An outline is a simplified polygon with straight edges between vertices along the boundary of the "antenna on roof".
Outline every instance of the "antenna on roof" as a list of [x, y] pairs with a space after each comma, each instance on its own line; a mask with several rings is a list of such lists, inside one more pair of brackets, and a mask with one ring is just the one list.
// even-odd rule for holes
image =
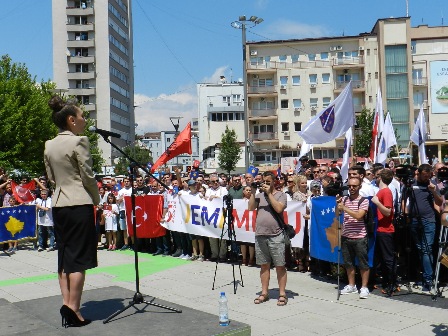
[[406, 17], [409, 17], [409, 2], [410, 1], [406, 0]]

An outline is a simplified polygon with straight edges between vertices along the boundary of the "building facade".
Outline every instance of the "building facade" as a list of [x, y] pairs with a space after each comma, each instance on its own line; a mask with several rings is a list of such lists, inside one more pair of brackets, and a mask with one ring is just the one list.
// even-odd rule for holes
[[[131, 0], [52, 0], [53, 39], [53, 65], [54, 81], [60, 91], [77, 97], [89, 113], [89, 117], [95, 120], [98, 128], [112, 131], [121, 135], [120, 139], [112, 138], [113, 143], [120, 147], [124, 147], [135, 141], [133, 52]], [[99, 145], [106, 165], [111, 165], [120, 154], [100, 137]]]
[[218, 163], [219, 145], [223, 134], [227, 126], [235, 131], [242, 150], [241, 157], [236, 166], [236, 172], [244, 172], [245, 170], [244, 125], [244, 93], [242, 81], [230, 83], [226, 82], [225, 78], [222, 78], [220, 82], [215, 84], [205, 83], [197, 85], [198, 99], [198, 117], [197, 122], [199, 133], [199, 152], [201, 155], [202, 167], [207, 172], [220, 171]]
[[[379, 19], [370, 33], [362, 33], [356, 36], [251, 42], [247, 42], [246, 53], [247, 64], [245, 78], [247, 82], [249, 137], [253, 143], [253, 164], [277, 164], [282, 157], [297, 156], [302, 140], [297, 133], [314, 116], [336, 98], [351, 80], [353, 84], [353, 98], [355, 113], [359, 113], [364, 107], [374, 112], [378, 87], [381, 88], [384, 113], [390, 112], [393, 125], [397, 129], [399, 145], [406, 151], [420, 105], [424, 105], [429, 133], [428, 152], [440, 157], [448, 152], [448, 148], [444, 143], [448, 135], [448, 124], [445, 117], [448, 112], [448, 27], [410, 27], [410, 18]], [[328, 143], [314, 146], [313, 154], [316, 159], [342, 158], [344, 138], [340, 138]], [[432, 85], [436, 79], [437, 85]]]

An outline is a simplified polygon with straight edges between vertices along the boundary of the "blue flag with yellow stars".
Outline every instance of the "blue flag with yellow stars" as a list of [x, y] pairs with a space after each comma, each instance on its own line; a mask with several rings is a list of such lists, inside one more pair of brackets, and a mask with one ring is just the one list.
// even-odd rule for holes
[[190, 174], [190, 179], [197, 179], [199, 175], [199, 172], [195, 170], [193, 171], [191, 171]]
[[20, 206], [4, 207], [0, 208], [0, 243], [5, 242], [19, 240], [29, 238], [36, 238], [36, 205], [18, 205]]
[[258, 173], [259, 171], [260, 170], [252, 165], [248, 167], [248, 169], [247, 173], [250, 173], [254, 178]]

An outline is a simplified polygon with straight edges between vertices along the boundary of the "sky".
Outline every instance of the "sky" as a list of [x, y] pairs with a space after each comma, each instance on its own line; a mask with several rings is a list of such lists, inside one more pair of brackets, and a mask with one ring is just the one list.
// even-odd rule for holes
[[[264, 21], [255, 27], [247, 29], [247, 41], [256, 41], [352, 35], [371, 31], [378, 18], [406, 17], [406, 0], [324, 0], [320, 1], [280, 0], [191, 0], [132, 0], [134, 43], [135, 95], [136, 133], [142, 133], [174, 129], [168, 117], [181, 116], [180, 125], [181, 130], [197, 113], [197, 83], [216, 83], [222, 74], [229, 80], [242, 79], [242, 31], [229, 25], [241, 15], [262, 17]], [[51, 0], [0, 0], [0, 29], [4, 32], [0, 44], [0, 55], [9, 54], [14, 62], [24, 63], [30, 72], [39, 81], [52, 79], [52, 27]], [[408, 0], [412, 26], [423, 24], [434, 26], [442, 25], [443, 16], [448, 14], [447, 0]], [[443, 22], [448, 25], [448, 17]]]

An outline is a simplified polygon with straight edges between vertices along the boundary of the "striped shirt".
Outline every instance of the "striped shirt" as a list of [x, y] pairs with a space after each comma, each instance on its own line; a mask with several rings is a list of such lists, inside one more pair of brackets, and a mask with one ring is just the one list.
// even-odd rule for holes
[[[342, 236], [349, 238], [355, 239], [364, 238], [367, 234], [365, 226], [364, 219], [358, 220], [352, 217], [344, 211], [344, 219], [342, 231]], [[369, 207], [369, 201], [366, 197], [358, 207], [359, 201], [362, 196], [360, 194], [356, 199], [352, 201], [349, 197], [344, 197], [342, 201], [345, 206], [346, 207], [353, 211], [358, 212], [359, 209], [364, 210], [367, 212]]]

